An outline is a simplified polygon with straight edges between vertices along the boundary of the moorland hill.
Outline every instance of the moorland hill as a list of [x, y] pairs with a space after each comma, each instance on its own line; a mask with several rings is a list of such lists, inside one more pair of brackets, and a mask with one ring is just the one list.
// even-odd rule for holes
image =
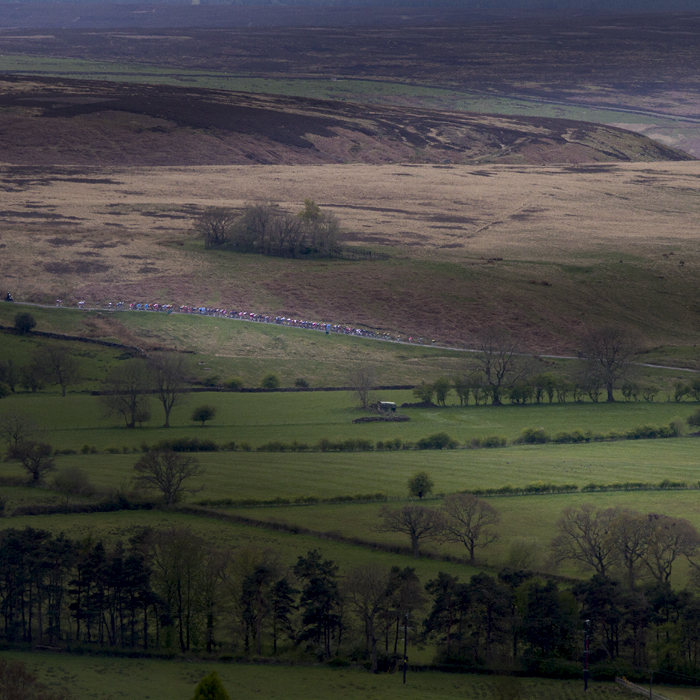
[[4, 77], [0, 85], [0, 159], [6, 163], [28, 165], [149, 165], [154, 166], [264, 164], [309, 165], [328, 163], [492, 163], [523, 164], [674, 161], [691, 160], [691, 156], [635, 133], [604, 125], [550, 118], [502, 116], [429, 110], [419, 108], [366, 105], [312, 99], [154, 85], [141, 85], [65, 79]]

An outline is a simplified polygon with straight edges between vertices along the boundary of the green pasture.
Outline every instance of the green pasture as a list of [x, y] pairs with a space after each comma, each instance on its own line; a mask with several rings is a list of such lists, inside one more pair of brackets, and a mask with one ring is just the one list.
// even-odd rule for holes
[[[700, 491], [644, 491], [640, 492], [618, 492], [502, 497], [489, 498], [488, 502], [500, 511], [502, 519], [497, 528], [499, 540], [476, 554], [481, 565], [497, 569], [507, 565], [512, 547], [517, 547], [521, 537], [535, 538], [541, 549], [541, 555], [534, 568], [553, 571], [547, 564], [548, 546], [556, 534], [556, 523], [564, 508], [593, 502], [599, 508], [618, 507], [630, 508], [645, 513], [654, 512], [687, 519], [700, 529]], [[264, 521], [285, 523], [322, 531], [332, 529], [350, 537], [356, 537], [387, 544], [408, 545], [408, 538], [403, 534], [378, 532], [380, 504], [344, 504], [264, 508], [248, 508], [238, 511], [247, 516]], [[463, 557], [467, 556], [466, 550], [462, 545], [428, 543], [421, 549]], [[688, 566], [685, 560], [679, 560], [674, 568], [673, 584], [682, 588], [687, 581]], [[568, 576], [579, 576], [581, 572], [566, 562], [557, 572]], [[431, 499], [425, 505], [440, 506], [439, 501]]]
[[[404, 686], [400, 674], [371, 675], [362, 670], [346, 668], [333, 669], [319, 666], [284, 666], [133, 659], [41, 653], [1, 652], [0, 658], [22, 660], [37, 673], [41, 681], [55, 687], [70, 687], [78, 700], [115, 700], [122, 697], [131, 700], [189, 700], [198, 681], [213, 670], [217, 672], [230, 696], [266, 700], [354, 700], [359, 697], [380, 700], [498, 700], [517, 697], [523, 700], [572, 700], [584, 695], [581, 681], [567, 681], [428, 672], [410, 672]], [[595, 699], [634, 697], [613, 684], [592, 682], [586, 696]], [[673, 696], [691, 699], [698, 695]]]
[[493, 94], [409, 84], [395, 81], [362, 80], [325, 77], [296, 78], [263, 78], [250, 75], [240, 75], [221, 72], [175, 69], [139, 63], [119, 63], [90, 61], [71, 58], [59, 58], [5, 54], [0, 59], [0, 73], [63, 77], [67, 78], [197, 87], [201, 88], [369, 103], [409, 104], [426, 108], [496, 114], [571, 119], [605, 124], [620, 123], [652, 123], [672, 127], [678, 122], [672, 117], [653, 117], [608, 109], [602, 109]]

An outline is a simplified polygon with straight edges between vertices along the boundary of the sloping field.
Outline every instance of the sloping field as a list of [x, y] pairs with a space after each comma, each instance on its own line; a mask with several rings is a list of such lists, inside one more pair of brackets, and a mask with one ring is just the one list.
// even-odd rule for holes
[[198, 89], [43, 78], [29, 79], [6, 77], [0, 84], [0, 132], [3, 136], [0, 157], [4, 162], [28, 165], [151, 165], [286, 164], [424, 162], [578, 163], [624, 161], [689, 160], [690, 156], [642, 136], [611, 127], [557, 119], [495, 116], [366, 105], [277, 96]]
[[[3, 283], [19, 300], [103, 303], [117, 300], [205, 304], [332, 322], [367, 326], [447, 342], [471, 344], [482, 326], [498, 322], [514, 331], [535, 350], [572, 350], [576, 336], [592, 325], [613, 322], [642, 330], [649, 345], [694, 345], [700, 326], [697, 278], [699, 261], [696, 224], [700, 206], [700, 163], [527, 166], [390, 165], [250, 166], [182, 168], [53, 168], [6, 166], [0, 171], [3, 207], [0, 211]], [[387, 261], [292, 260], [205, 250], [191, 233], [192, 215], [209, 205], [240, 207], [246, 202], [271, 199], [294, 213], [308, 196], [341, 218], [345, 243], [390, 253]]]

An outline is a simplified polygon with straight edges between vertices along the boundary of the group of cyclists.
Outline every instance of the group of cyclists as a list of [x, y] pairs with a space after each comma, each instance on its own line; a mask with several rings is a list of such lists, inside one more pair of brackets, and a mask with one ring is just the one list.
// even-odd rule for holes
[[[382, 333], [364, 328], [356, 328], [340, 324], [333, 324], [292, 318], [281, 316], [274, 316], [250, 312], [200, 306], [194, 306], [182, 305], [178, 307], [172, 304], [146, 303], [136, 302], [130, 303], [119, 301], [106, 303], [106, 310], [128, 310], [173, 313], [178, 313], [202, 315], [288, 326], [320, 331], [327, 334], [334, 333], [391, 341], [425, 344], [423, 337], [415, 338], [411, 335], [403, 340], [401, 335], [392, 336], [388, 333]], [[86, 301], [78, 301], [78, 309], [85, 309]], [[14, 301], [12, 294], [8, 292], [4, 301]], [[62, 299], [56, 299], [56, 306], [63, 307]], [[437, 341], [433, 340], [428, 344], [435, 345]]]

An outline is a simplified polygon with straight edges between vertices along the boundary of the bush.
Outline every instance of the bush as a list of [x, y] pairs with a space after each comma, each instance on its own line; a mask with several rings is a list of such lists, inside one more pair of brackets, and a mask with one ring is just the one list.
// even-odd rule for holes
[[22, 334], [29, 333], [36, 326], [36, 322], [33, 316], [29, 313], [25, 312], [17, 313], [14, 319], [14, 328], [17, 333]]
[[57, 491], [65, 495], [84, 496], [88, 497], [94, 495], [96, 490], [94, 486], [91, 482], [87, 473], [83, 470], [76, 466], [69, 466], [57, 472], [52, 481], [52, 488]]
[[163, 439], [149, 449], [156, 450], [172, 450], [176, 452], [210, 452], [217, 451], [220, 447], [212, 440], [182, 437], [183, 438]]
[[0, 399], [4, 398], [8, 396], [12, 393], [10, 388], [9, 385], [4, 382], [0, 382]]
[[261, 388], [269, 390], [274, 390], [279, 388], [281, 384], [280, 378], [276, 374], [272, 373], [267, 373], [263, 378], [261, 382]]
[[700, 427], [700, 409], [698, 409], [687, 418], [687, 424], [692, 427]]
[[302, 377], [297, 377], [299, 378], [296, 378], [294, 383], [295, 387], [302, 388], [307, 388], [309, 387], [309, 383], [306, 379]]
[[550, 438], [546, 433], [543, 428], [525, 428], [522, 432], [520, 437], [515, 441], [521, 444], [543, 444], [550, 442]]
[[234, 391], [240, 391], [244, 386], [244, 380], [240, 377], [233, 377], [224, 383], [224, 387]]
[[418, 440], [417, 445], [418, 449], [453, 449], [457, 447], [459, 443], [444, 432], [440, 432]]

